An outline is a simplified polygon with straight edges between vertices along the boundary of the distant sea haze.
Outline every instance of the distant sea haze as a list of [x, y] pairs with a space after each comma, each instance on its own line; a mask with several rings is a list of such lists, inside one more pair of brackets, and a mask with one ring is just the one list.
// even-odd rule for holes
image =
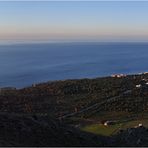
[[1, 69], [0, 76], [0, 87], [6, 87], [10, 86], [20, 88], [32, 85], [34, 83], [39, 83], [54, 80], [74, 79], [85, 78], [90, 78], [106, 76], [113, 74], [123, 73], [124, 74], [130, 74], [148, 71], [148, 43], [96, 43], [91, 42], [89, 43], [63, 43], [25, 44], [0, 45], [0, 65]]

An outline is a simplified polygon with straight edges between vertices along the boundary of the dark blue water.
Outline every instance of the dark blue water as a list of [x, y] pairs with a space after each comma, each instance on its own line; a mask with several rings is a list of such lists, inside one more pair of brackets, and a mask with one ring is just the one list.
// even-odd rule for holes
[[12, 86], [17, 87], [23, 87], [31, 85], [33, 83], [43, 82], [46, 81], [64, 79], [87, 78], [106, 76], [116, 73], [122, 73], [129, 74], [143, 72], [148, 71], [148, 43], [51, 43], [49, 44], [27, 44], [5, 45], [0, 45], [0, 87]]

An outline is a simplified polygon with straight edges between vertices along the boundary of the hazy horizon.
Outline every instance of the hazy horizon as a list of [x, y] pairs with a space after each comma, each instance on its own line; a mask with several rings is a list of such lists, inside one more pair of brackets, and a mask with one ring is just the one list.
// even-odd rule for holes
[[40, 1], [32, 2], [26, 1], [20, 2], [22, 1], [5, 1], [7, 2], [0, 1], [0, 16], [1, 20], [0, 27], [0, 42], [12, 43], [19, 42], [83, 42], [141, 42], [148, 42], [148, 22], [147, 18], [148, 10], [148, 1], [134, 1], [136, 2], [130, 1], [103, 1], [105, 2], [99, 1], [89, 1], [83, 2], [76, 1], [71, 2], [66, 1], [62, 2], [44, 1], [45, 2]]

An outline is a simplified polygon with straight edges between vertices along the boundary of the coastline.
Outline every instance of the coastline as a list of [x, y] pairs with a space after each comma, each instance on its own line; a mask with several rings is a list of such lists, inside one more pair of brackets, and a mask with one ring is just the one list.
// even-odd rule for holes
[[126, 73], [128, 74], [124, 73], [116, 73], [116, 74], [114, 73], [110, 75], [102, 76], [93, 77], [89, 78], [88, 77], [80, 78], [63, 79], [54, 80], [50, 80], [39, 82], [33, 83], [30, 85], [21, 87], [9, 86], [0, 87], [0, 90], [17, 90], [27, 88], [34, 87], [32, 86], [44, 84], [49, 83], [47, 84], [53, 83], [60, 82], [64, 81], [63, 82], [67, 81], [71, 81], [72, 79], [72, 81], [85, 80], [85, 79], [92, 80], [105, 78], [116, 77], [116, 78], [130, 76], [135, 76], [148, 74], [148, 73], [146, 70], [145, 72], [135, 73]]

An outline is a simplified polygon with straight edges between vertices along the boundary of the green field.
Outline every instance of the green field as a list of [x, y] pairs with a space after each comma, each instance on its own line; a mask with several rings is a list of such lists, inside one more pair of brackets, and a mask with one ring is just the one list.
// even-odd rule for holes
[[108, 127], [105, 126], [101, 124], [93, 124], [91, 125], [86, 126], [80, 129], [84, 130], [82, 131], [90, 132], [96, 134], [105, 135], [103, 136], [108, 136], [112, 134], [113, 132], [114, 134], [114, 130], [115, 131], [121, 127], [121, 124], [112, 125]]
[[148, 119], [136, 119], [138, 120], [134, 120], [125, 122], [126, 121], [122, 122], [123, 121], [116, 123], [118, 124], [108, 126], [104, 126], [104, 125], [97, 123], [99, 124], [93, 124], [87, 125], [83, 127], [81, 127], [81, 130], [84, 131], [92, 133], [106, 136], [110, 136], [117, 133], [119, 130], [124, 129], [131, 128], [137, 126], [138, 126], [139, 123], [141, 123], [146, 127], [148, 127]]

